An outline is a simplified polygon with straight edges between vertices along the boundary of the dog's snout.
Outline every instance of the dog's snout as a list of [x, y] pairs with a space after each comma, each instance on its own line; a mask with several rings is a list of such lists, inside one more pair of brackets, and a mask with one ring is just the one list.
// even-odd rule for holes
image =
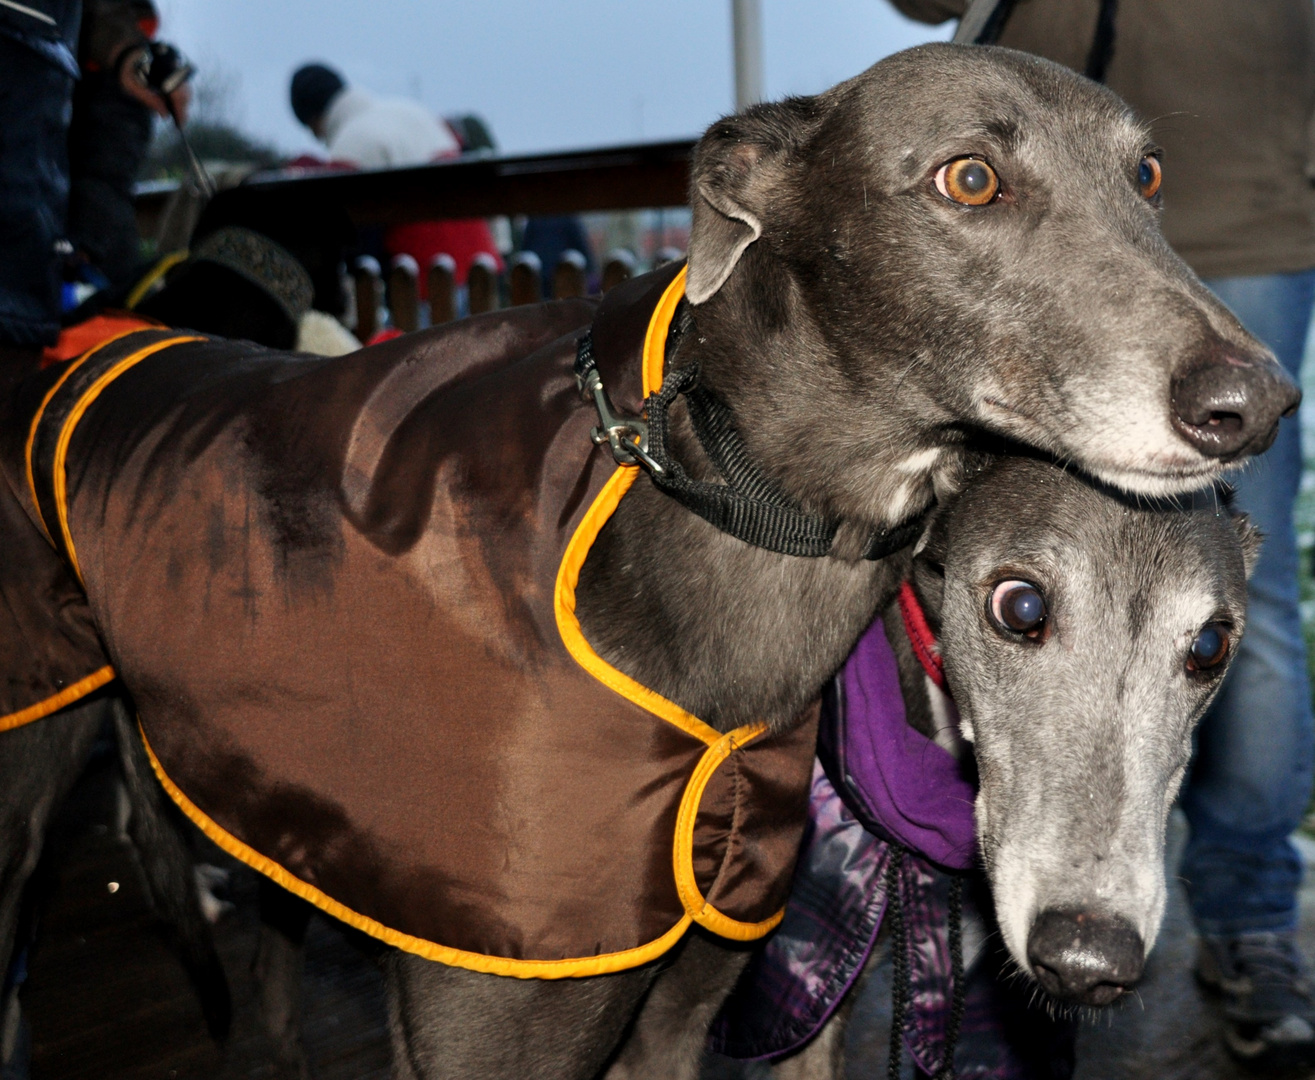
[[1144, 946], [1140, 935], [1121, 917], [1099, 913], [1050, 909], [1042, 912], [1034, 922], [1028, 938], [1027, 952], [1029, 964], [1041, 985], [1053, 996], [1068, 1002], [1099, 1006], [1111, 1003], [1140, 979], [1144, 961]]
[[1278, 364], [1265, 357], [1225, 355], [1193, 368], [1174, 378], [1171, 387], [1171, 418], [1177, 432], [1204, 455], [1229, 461], [1244, 454], [1261, 453], [1274, 442], [1280, 418], [1294, 414], [1302, 398], [1298, 386]]

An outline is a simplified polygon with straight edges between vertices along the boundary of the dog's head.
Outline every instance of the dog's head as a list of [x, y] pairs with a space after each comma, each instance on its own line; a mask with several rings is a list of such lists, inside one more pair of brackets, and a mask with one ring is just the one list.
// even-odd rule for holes
[[1103, 1005], [1135, 982], [1158, 931], [1165, 903], [1164, 842], [1167, 816], [1190, 757], [1192, 728], [1218, 689], [1244, 628], [1247, 573], [1257, 554], [1259, 539], [1244, 518], [1218, 506], [1211, 491], [1191, 509], [1127, 498], [1042, 461], [1006, 457], [973, 479], [956, 502], [937, 513], [914, 563], [915, 586], [939, 631], [948, 679], [966, 735], [972, 739], [981, 783], [975, 820], [1005, 942], [1016, 962], [1058, 998]]
[[1147, 130], [1114, 94], [1054, 63], [1005, 49], [932, 45], [897, 54], [822, 95], [760, 106], [715, 124], [696, 148], [687, 296], [694, 305], [705, 381], [729, 402], [752, 449], [796, 496], [844, 519], [898, 520], [965, 428], [986, 429], [1073, 462], [1124, 490], [1153, 495], [1190, 490], [1273, 442], [1279, 418], [1295, 409], [1300, 393], [1275, 360], [1171, 251], [1159, 231], [1158, 159]]

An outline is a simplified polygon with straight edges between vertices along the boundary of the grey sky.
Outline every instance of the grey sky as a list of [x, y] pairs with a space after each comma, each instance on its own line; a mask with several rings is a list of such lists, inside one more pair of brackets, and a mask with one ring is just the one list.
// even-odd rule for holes
[[[219, 72], [233, 83], [233, 120], [289, 152], [315, 147], [312, 139], [296, 122], [286, 101], [291, 72], [305, 60], [323, 60], [341, 69], [349, 81], [376, 92], [414, 97], [440, 113], [474, 111], [486, 116], [503, 151], [522, 152], [694, 135], [733, 105], [729, 0], [262, 0], [159, 0], [163, 36], [178, 43], [201, 68]], [[922, 41], [948, 38], [953, 26], [927, 27], [902, 18], [882, 0], [764, 0], [765, 84], [769, 97], [818, 91], [858, 72], [886, 54]]]

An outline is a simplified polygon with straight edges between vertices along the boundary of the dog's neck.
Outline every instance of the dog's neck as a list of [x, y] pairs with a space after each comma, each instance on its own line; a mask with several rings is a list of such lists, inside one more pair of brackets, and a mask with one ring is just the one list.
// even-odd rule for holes
[[[907, 550], [877, 561], [792, 557], [756, 548], [724, 534], [655, 488], [641, 475], [598, 536], [580, 573], [576, 609], [588, 641], [607, 662], [723, 731], [758, 719], [787, 727], [841, 665], [861, 633], [894, 594], [910, 563]], [[715, 480], [717, 475], [694, 435], [684, 405], [678, 401], [671, 410], [672, 453], [696, 479]], [[853, 528], [853, 547], [861, 546], [867, 526]]]
[[[810, 413], [806, 397], [782, 407], [779, 397], [763, 415], [798, 414], [797, 429], [740, 430], [757, 462], [804, 505], [842, 521], [830, 558], [781, 556], [727, 536], [639, 477], [597, 538], [580, 573], [576, 610], [585, 635], [599, 655], [624, 672], [723, 731], [758, 719], [787, 727], [841, 665], [864, 629], [892, 598], [909, 564], [907, 551], [873, 562], [857, 558], [873, 528], [895, 524], [928, 504], [937, 472], [950, 469], [959, 449], [922, 417], [897, 385], [899, 370], [889, 372], [889, 431], [854, 454], [853, 429], [843, 418]], [[731, 404], [780, 392], [786, 371], [796, 373], [822, 345], [809, 323], [795, 312], [757, 311], [747, 298], [769, 290], [736, 288], [697, 310], [696, 322], [674, 362], [697, 358], [708, 386]], [[693, 433], [683, 403], [678, 398], [669, 415], [672, 456], [696, 479], [720, 480]], [[885, 509], [884, 520], [845, 513], [847, 506], [869, 511], [874, 505]], [[836, 485], [828, 454], [843, 464], [848, 484]], [[792, 450], [800, 438], [809, 444], [807, 462]], [[835, 366], [818, 363], [812, 371], [819, 378]]]

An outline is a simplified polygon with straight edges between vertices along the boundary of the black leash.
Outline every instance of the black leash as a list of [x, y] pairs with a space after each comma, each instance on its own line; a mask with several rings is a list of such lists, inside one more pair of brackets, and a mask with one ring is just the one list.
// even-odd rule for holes
[[1014, 6], [1015, 0], [972, 0], [961, 19], [953, 39], [955, 44], [974, 44], [981, 45], [992, 44], [997, 41]]
[[954, 1080], [954, 1055], [961, 1029], [965, 1005], [965, 979], [962, 942], [962, 897], [964, 877], [956, 873], [951, 880], [949, 896], [948, 927], [949, 946], [951, 955], [952, 991], [951, 1015], [946, 1035], [943, 1067], [935, 1080]]
[[[907, 852], [901, 845], [892, 845], [886, 875], [887, 911], [892, 918], [892, 1001], [887, 1080], [899, 1080], [902, 1061], [903, 1034], [910, 1001], [910, 970], [907, 947], [907, 923], [900, 886], [900, 876]], [[951, 958], [952, 993], [950, 1019], [947, 1027], [941, 1067], [932, 1080], [954, 1080], [954, 1058], [961, 1029], [965, 1005], [965, 984], [962, 943], [962, 910], [963, 874], [951, 875], [948, 903], [948, 941]]]
[[[729, 408], [700, 384], [697, 361], [675, 369], [669, 366], [681, 339], [693, 325], [688, 305], [682, 301], [669, 331], [665, 349], [669, 370], [659, 391], [645, 400], [646, 420], [617, 416], [608, 400], [593, 356], [591, 333], [579, 340], [574, 371], [582, 394], [596, 405], [601, 423], [592, 431], [595, 444], [609, 443], [618, 463], [641, 465], [657, 488], [720, 530], [754, 546], [782, 554], [805, 557], [829, 556], [839, 524], [805, 510], [752, 460], [736, 428]], [[668, 409], [680, 395], [684, 395], [697, 440], [725, 483], [712, 483], [692, 478], [669, 452]], [[883, 559], [918, 539], [927, 510], [897, 526], [871, 533], [861, 557], [868, 560]]]
[[900, 887], [900, 876], [906, 852], [900, 845], [892, 845], [886, 876], [887, 896], [887, 911], [893, 917], [892, 930], [892, 1004], [888, 1062], [888, 1080], [900, 1080], [900, 1070], [902, 1059], [903, 1038], [910, 988], [910, 975], [907, 952], [907, 929]]
[[1086, 61], [1084, 74], [1094, 81], [1103, 83], [1114, 53], [1115, 39], [1115, 25], [1117, 10], [1117, 0], [1101, 0], [1095, 33]]

